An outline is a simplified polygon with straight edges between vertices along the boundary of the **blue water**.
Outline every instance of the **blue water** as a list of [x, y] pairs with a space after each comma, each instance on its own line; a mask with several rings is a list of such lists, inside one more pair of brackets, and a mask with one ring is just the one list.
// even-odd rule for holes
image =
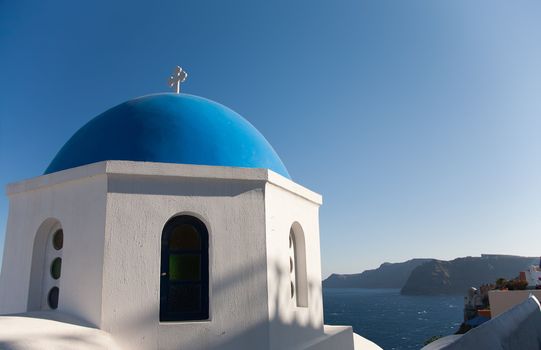
[[432, 336], [453, 334], [458, 328], [463, 318], [463, 296], [402, 296], [399, 289], [339, 289], [325, 288], [323, 292], [324, 302], [324, 318], [326, 324], [337, 325], [351, 325], [356, 333], [374, 342], [386, 350], [418, 349], [424, 346], [424, 342]]

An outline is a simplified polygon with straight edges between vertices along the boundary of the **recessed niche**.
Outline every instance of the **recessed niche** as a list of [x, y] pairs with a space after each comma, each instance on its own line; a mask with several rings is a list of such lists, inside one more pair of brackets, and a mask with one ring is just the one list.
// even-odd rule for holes
[[59, 289], [58, 287], [54, 287], [49, 291], [47, 300], [48, 304], [48, 306], [52, 309], [57, 309], [58, 305], [59, 295]]
[[289, 260], [290, 264], [290, 273], [294, 272], [293, 271], [294, 263], [293, 264], [293, 259], [291, 256]]
[[295, 290], [294, 283], [292, 282], [290, 283], [291, 289], [291, 298], [293, 298], [295, 294]]
[[63, 231], [64, 230], [60, 229], [56, 231], [53, 236], [52, 243], [55, 250], [59, 250], [62, 249], [63, 245]]
[[59, 256], [52, 261], [50, 272], [53, 279], [59, 279], [61, 275], [61, 270], [62, 260]]

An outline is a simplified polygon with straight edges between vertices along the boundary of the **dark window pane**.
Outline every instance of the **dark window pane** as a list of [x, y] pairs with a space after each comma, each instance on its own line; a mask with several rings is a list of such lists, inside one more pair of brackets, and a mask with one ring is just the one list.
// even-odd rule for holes
[[60, 278], [61, 272], [61, 267], [62, 259], [58, 257], [54, 259], [51, 265], [51, 276], [54, 278], [52, 279], [56, 279]]
[[176, 254], [171, 254], [169, 257], [169, 279], [172, 281], [200, 281], [200, 273], [201, 269], [200, 256], [198, 255]]
[[183, 321], [208, 319], [208, 302], [209, 283], [208, 278], [208, 232], [203, 222], [193, 216], [183, 215], [173, 218], [165, 224], [162, 234], [162, 250], [160, 288], [160, 321]]
[[62, 249], [63, 245], [63, 231], [61, 228], [54, 233], [52, 241], [54, 249], [58, 250]]
[[58, 287], [54, 287], [49, 291], [48, 295], [48, 299], [47, 299], [49, 307], [52, 309], [56, 309], [58, 306], [59, 293], [59, 289]]
[[180, 224], [173, 229], [170, 235], [169, 240], [169, 249], [173, 251], [176, 250], [201, 250], [201, 243], [200, 236], [198, 232], [192, 225], [186, 224]]
[[201, 312], [201, 285], [173, 285], [169, 287], [168, 302], [168, 312]]

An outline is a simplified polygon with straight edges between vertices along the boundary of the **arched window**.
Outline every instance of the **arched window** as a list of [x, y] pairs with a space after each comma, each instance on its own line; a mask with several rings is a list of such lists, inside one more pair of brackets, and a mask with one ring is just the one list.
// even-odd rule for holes
[[31, 275], [28, 298], [28, 310], [52, 310], [57, 309], [59, 303], [60, 283], [62, 268], [62, 253], [64, 242], [64, 235], [63, 230], [58, 220], [50, 218], [44, 221], [38, 230], [34, 241], [31, 270]]
[[306, 254], [306, 250], [304, 233], [299, 223], [295, 223], [290, 227], [289, 240], [289, 261], [290, 283], [290, 292], [291, 298], [297, 307], [308, 307], [308, 292], [307, 277]]
[[162, 232], [161, 259], [160, 306], [160, 321], [173, 321], [204, 320], [209, 318], [209, 256], [208, 249], [209, 243], [208, 230], [202, 221], [192, 216], [182, 215], [170, 219], [166, 224]]

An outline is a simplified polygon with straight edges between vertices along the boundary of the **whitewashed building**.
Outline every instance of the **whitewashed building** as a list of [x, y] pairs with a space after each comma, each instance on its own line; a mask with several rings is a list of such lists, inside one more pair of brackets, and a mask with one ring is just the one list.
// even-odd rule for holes
[[526, 280], [528, 284], [528, 287], [532, 288], [541, 287], [541, 257], [540, 260], [539, 265], [533, 265], [529, 266], [525, 273]]
[[77, 131], [58, 153], [42, 176], [8, 185], [9, 213], [0, 283], [0, 333], [0, 348], [23, 349], [380, 349], [376, 345], [353, 333], [350, 326], [328, 326], [323, 323], [318, 212], [322, 197], [292, 181], [285, 167], [271, 146], [253, 126], [231, 109], [203, 98], [185, 94], [166, 93], [146, 96], [125, 102], [101, 114]]

